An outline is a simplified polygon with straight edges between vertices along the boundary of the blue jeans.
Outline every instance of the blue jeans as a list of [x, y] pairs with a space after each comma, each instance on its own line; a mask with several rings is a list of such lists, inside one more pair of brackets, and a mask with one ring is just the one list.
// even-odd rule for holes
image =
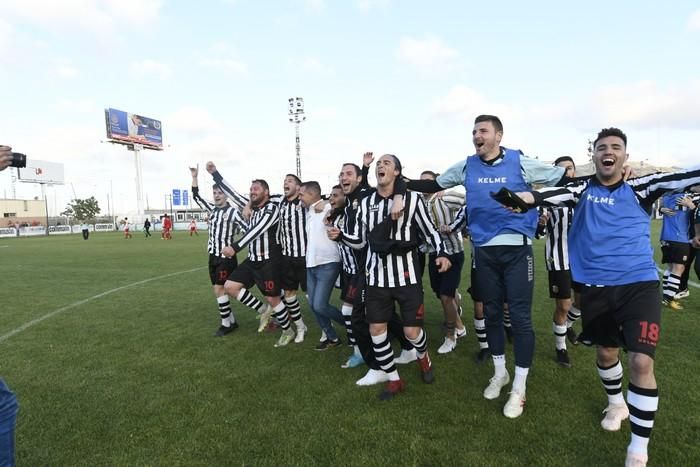
[[5, 467], [15, 467], [14, 448], [15, 444], [14, 439], [14, 435], [18, 405], [15, 395], [9, 389], [0, 377], [0, 466]]
[[344, 319], [341, 312], [334, 306], [329, 304], [329, 299], [335, 283], [340, 271], [341, 265], [340, 261], [332, 263], [328, 263], [306, 269], [307, 279], [307, 288], [309, 304], [319, 326], [330, 340], [337, 340], [338, 336], [333, 327], [331, 320], [339, 323], [344, 326]]

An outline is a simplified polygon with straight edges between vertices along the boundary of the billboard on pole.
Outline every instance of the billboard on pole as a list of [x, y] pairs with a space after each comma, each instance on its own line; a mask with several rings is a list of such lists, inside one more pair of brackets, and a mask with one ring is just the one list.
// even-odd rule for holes
[[27, 160], [26, 167], [18, 169], [18, 181], [25, 182], [51, 184], [64, 184], [64, 165], [65, 164], [38, 160], [29, 158]]
[[135, 114], [111, 108], [105, 110], [105, 117], [107, 137], [115, 142], [126, 144], [140, 144], [148, 148], [155, 149], [162, 149], [162, 130], [161, 121]]

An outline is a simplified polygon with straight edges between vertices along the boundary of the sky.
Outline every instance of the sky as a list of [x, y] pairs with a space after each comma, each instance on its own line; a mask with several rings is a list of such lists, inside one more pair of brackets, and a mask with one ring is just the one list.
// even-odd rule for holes
[[[105, 141], [104, 109], [110, 107], [162, 120], [164, 150], [141, 152], [145, 197], [149, 208], [166, 210], [168, 192], [190, 187], [189, 166], [200, 165], [200, 186], [207, 187], [211, 179], [202, 167], [210, 159], [236, 188], [246, 193], [253, 178], [266, 178], [273, 192], [281, 193], [284, 174], [295, 172], [295, 129], [288, 119], [288, 97], [304, 97], [307, 120], [301, 124], [302, 180], [318, 180], [326, 192], [335, 183], [342, 162], [360, 162], [364, 151], [397, 154], [410, 177], [428, 169], [439, 172], [472, 153], [471, 130], [477, 114], [497, 114], [504, 123], [503, 145], [547, 161], [569, 154], [579, 163], [586, 163], [588, 142], [603, 127], [617, 126], [627, 133], [629, 158], [659, 165], [685, 167], [700, 163], [700, 5], [695, 1], [678, 0], [662, 8], [658, 2], [625, 0], [617, 2], [500, 1], [492, 2], [385, 0], [215, 0], [196, 2], [163, 0], [0, 0], [0, 93], [4, 110], [0, 114], [0, 142], [33, 159], [64, 163], [65, 184], [47, 188], [49, 213], [60, 213], [72, 198], [96, 197], [104, 213], [123, 215], [136, 211], [135, 165], [133, 153]], [[31, 199], [42, 194], [39, 185], [17, 182], [13, 189], [18, 198]], [[10, 169], [0, 173], [0, 198], [13, 197]]]

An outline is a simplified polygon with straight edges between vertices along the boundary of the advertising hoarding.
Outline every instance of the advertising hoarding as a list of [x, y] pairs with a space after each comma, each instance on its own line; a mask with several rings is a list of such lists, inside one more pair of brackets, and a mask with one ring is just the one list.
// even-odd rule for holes
[[107, 136], [109, 139], [128, 144], [140, 144], [152, 149], [162, 149], [163, 144], [162, 139], [162, 127], [160, 121], [136, 114], [130, 113], [115, 109], [110, 108], [105, 110], [105, 117]]
[[18, 179], [23, 182], [54, 184], [64, 184], [64, 164], [27, 158], [26, 168], [18, 168]]

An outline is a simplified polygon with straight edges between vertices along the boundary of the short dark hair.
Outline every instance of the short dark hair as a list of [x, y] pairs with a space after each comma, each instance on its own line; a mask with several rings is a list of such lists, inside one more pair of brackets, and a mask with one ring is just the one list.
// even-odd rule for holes
[[220, 188], [222, 187], [217, 183], [214, 183], [212, 186], [212, 190], [217, 189], [221, 191], [224, 191]]
[[553, 163], [553, 165], [557, 166], [560, 163], [566, 161], [570, 161], [573, 165], [575, 169], [576, 167], [576, 165], [572, 157], [568, 156], [560, 156], [562, 157], [558, 157]]
[[320, 184], [316, 181], [308, 181], [300, 184], [300, 188], [304, 188], [306, 191], [310, 191], [318, 195], [322, 194], [321, 193], [321, 189]]
[[626, 134], [619, 129], [620, 128], [611, 127], [609, 128], [605, 128], [600, 131], [597, 136], [593, 144], [594, 148], [597, 146], [597, 142], [602, 139], [606, 137], [613, 136], [618, 137], [622, 139], [626, 148], [627, 144], [627, 138]]
[[352, 166], [355, 170], [357, 176], [361, 176], [362, 174], [361, 168], [356, 164], [355, 163], [347, 162], [349, 163], [344, 163], [343, 162], [342, 167], [348, 166]]
[[343, 190], [342, 189], [341, 185], [337, 184], [338, 185], [334, 185], [332, 188], [332, 190], [337, 189]]
[[426, 175], [430, 175], [434, 181], [438, 176], [438, 174], [430, 170], [426, 170], [421, 173], [421, 176]]
[[292, 174], [286, 174], [285, 177], [292, 177], [295, 181], [297, 185], [301, 185], [302, 183], [302, 182], [296, 175]]
[[503, 132], [503, 125], [501, 121], [498, 117], [494, 115], [489, 115], [483, 114], [476, 117], [474, 124], [485, 122], [491, 122], [497, 132]]
[[269, 184], [263, 179], [255, 179], [253, 180], [252, 180], [251, 184], [256, 184], [254, 183], [260, 184], [263, 188], [265, 190], [269, 192]]

